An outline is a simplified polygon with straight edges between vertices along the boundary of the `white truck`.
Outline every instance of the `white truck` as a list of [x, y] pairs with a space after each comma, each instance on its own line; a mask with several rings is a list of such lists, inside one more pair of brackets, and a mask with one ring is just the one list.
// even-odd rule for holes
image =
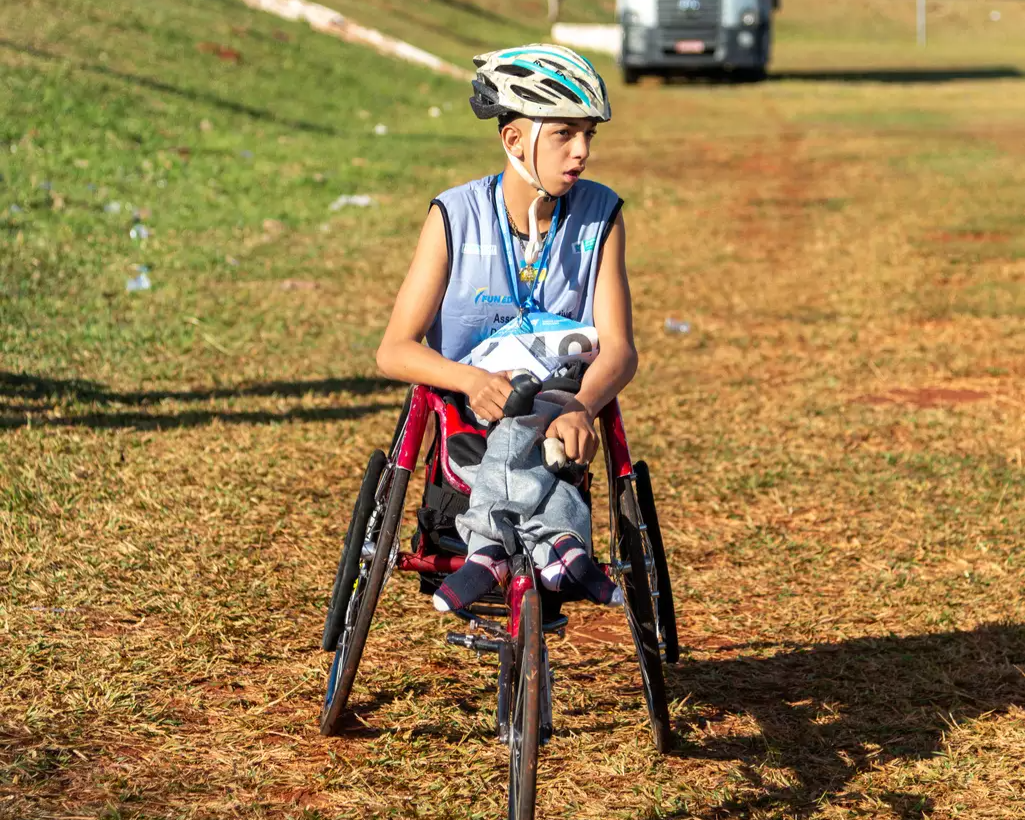
[[780, 8], [780, 0], [617, 0], [617, 16], [622, 29], [621, 65], [625, 83], [633, 84], [643, 75], [677, 76], [682, 75], [723, 74], [741, 80], [759, 80], [765, 77], [771, 53], [773, 15]]

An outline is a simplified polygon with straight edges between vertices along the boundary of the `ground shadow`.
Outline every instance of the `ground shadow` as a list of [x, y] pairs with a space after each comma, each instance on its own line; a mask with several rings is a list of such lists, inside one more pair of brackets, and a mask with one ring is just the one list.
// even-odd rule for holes
[[[696, 714], [675, 727], [678, 737], [674, 753], [689, 758], [735, 762], [745, 785], [717, 806], [671, 816], [715, 820], [749, 816], [753, 811], [802, 819], [816, 813], [824, 801], [838, 806], [849, 800], [848, 785], [862, 773], [892, 761], [928, 759], [942, 750], [944, 733], [953, 725], [1025, 704], [1025, 625], [992, 624], [970, 631], [908, 637], [865, 638], [834, 644], [815, 645], [769, 657], [686, 662], [668, 668], [667, 682], [671, 698], [688, 698]], [[927, 817], [933, 804], [925, 790], [872, 795], [886, 801], [901, 820]], [[761, 734], [731, 736], [726, 729], [718, 736], [708, 730], [737, 718], [756, 721]], [[785, 788], [765, 782], [760, 773], [767, 762], [772, 768], [788, 770], [796, 784]]]
[[335, 136], [342, 132], [332, 126], [301, 120], [282, 117], [267, 109], [253, 106], [193, 89], [183, 88], [161, 80], [115, 70], [105, 66], [76, 61], [52, 52], [0, 38], [0, 47], [45, 60], [65, 63], [77, 69], [120, 80], [144, 88], [181, 97], [194, 102], [200, 102], [238, 114], [242, 114], [254, 119], [270, 122], [296, 130]]
[[925, 84], [934, 84], [964, 81], [1019, 79], [1025, 77], [1025, 73], [1013, 66], [981, 66], [979, 67], [916, 68], [843, 69], [815, 70], [796, 70], [771, 73], [767, 79], [771, 81], [806, 81], [862, 83]]
[[[162, 80], [131, 73], [118, 71], [108, 67], [74, 60], [64, 56], [31, 46], [0, 38], [0, 47], [41, 59], [63, 63], [76, 70], [90, 72], [154, 91], [173, 95], [194, 102], [203, 103], [227, 111], [295, 130], [336, 137], [366, 135], [366, 129], [359, 126], [348, 129], [340, 129], [334, 126], [305, 120], [285, 117], [265, 108], [258, 107], [191, 88], [184, 88]], [[392, 132], [391, 139], [415, 139], [419, 142], [426, 140], [437, 142], [455, 142], [456, 137], [441, 134]]]
[[362, 377], [287, 382], [277, 381], [216, 388], [198, 388], [189, 390], [115, 391], [100, 383], [81, 379], [54, 379], [41, 376], [0, 371], [0, 428], [14, 429], [26, 426], [155, 429], [169, 429], [201, 426], [217, 420], [229, 424], [265, 424], [288, 421], [306, 422], [348, 420], [383, 411], [398, 411], [402, 404], [393, 402], [344, 407], [313, 408], [295, 407], [279, 412], [255, 411], [187, 410], [165, 414], [133, 409], [126, 409], [55, 416], [49, 414], [60, 406], [70, 403], [144, 408], [166, 401], [199, 402], [221, 399], [259, 397], [299, 398], [308, 395], [327, 396], [341, 394], [365, 396], [403, 387], [399, 383], [380, 378]]
[[498, 23], [517, 26], [523, 28], [522, 24], [513, 19], [504, 17], [490, 9], [465, 0], [437, 0], [440, 4], [489, 21], [494, 23]]
[[333, 378], [291, 382], [277, 381], [258, 383], [243, 383], [233, 387], [199, 388], [182, 391], [113, 391], [100, 383], [81, 379], [59, 379], [0, 371], [0, 397], [11, 396], [23, 399], [48, 400], [54, 401], [67, 400], [101, 404], [146, 405], [168, 400], [187, 401], [250, 397], [300, 397], [306, 395], [331, 395], [341, 393], [364, 395], [404, 387], [401, 383], [378, 377]]

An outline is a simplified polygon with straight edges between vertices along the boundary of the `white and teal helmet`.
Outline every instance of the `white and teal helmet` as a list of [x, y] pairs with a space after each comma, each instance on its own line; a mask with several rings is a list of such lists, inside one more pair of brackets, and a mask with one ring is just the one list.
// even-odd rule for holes
[[512, 112], [532, 119], [558, 117], [591, 119], [602, 123], [611, 119], [611, 111], [605, 84], [593, 65], [585, 58], [563, 46], [544, 44], [531, 44], [513, 48], [494, 51], [473, 57], [478, 76], [472, 81], [474, 96], [470, 98], [471, 107], [479, 118], [486, 119]]
[[529, 241], [524, 253], [527, 264], [534, 264], [541, 250], [537, 213], [540, 202], [549, 196], [537, 173], [537, 145], [543, 120], [548, 118], [589, 119], [600, 123], [611, 120], [611, 110], [604, 81], [589, 61], [570, 49], [558, 45], [531, 44], [479, 55], [473, 58], [478, 73], [472, 83], [474, 93], [469, 102], [478, 119], [487, 119], [511, 115], [529, 118], [533, 123], [523, 162], [505, 148], [510, 163], [520, 176], [535, 188], [537, 195], [529, 210]]

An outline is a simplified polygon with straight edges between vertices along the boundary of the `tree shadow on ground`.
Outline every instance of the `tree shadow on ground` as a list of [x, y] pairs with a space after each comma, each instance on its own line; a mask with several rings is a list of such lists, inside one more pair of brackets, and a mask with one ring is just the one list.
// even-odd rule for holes
[[983, 66], [979, 67], [848, 69], [808, 70], [794, 70], [771, 73], [767, 79], [771, 81], [805, 81], [861, 83], [924, 84], [934, 84], [964, 81], [1019, 79], [1025, 77], [1022, 71], [1012, 66]]
[[[749, 816], [753, 812], [797, 818], [811, 817], [825, 801], [838, 806], [854, 798], [847, 791], [858, 775], [890, 762], [928, 759], [943, 750], [944, 734], [953, 725], [1025, 705], [1025, 625], [991, 624], [969, 631], [907, 637], [862, 638], [841, 643], [817, 645], [768, 657], [681, 662], [666, 675], [670, 698], [688, 698], [700, 716], [675, 727], [679, 737], [673, 753], [686, 758], [736, 762], [745, 783], [732, 797], [708, 809], [670, 816], [712, 820]], [[887, 802], [901, 820], [927, 817], [933, 802], [924, 789], [920, 793], [896, 792], [872, 795]], [[756, 736], [714, 735], [715, 727], [738, 718], [755, 720], [761, 732]], [[760, 773], [765, 766], [788, 771], [795, 784], [784, 788], [766, 781]]]
[[287, 382], [278, 381], [217, 388], [198, 388], [187, 390], [115, 391], [100, 383], [82, 379], [59, 379], [0, 371], [0, 429], [30, 426], [64, 427], [164, 429], [202, 426], [216, 420], [230, 424], [265, 424], [287, 421], [329, 421], [354, 419], [377, 412], [400, 410], [401, 403], [381, 403], [342, 407], [315, 408], [295, 407], [279, 412], [257, 411], [188, 410], [164, 414], [132, 409], [64, 415], [47, 415], [62, 405], [72, 403], [143, 408], [166, 401], [201, 402], [222, 399], [262, 397], [297, 398], [309, 395], [324, 396], [343, 394], [364, 396], [393, 390], [404, 386], [387, 379], [364, 377]]

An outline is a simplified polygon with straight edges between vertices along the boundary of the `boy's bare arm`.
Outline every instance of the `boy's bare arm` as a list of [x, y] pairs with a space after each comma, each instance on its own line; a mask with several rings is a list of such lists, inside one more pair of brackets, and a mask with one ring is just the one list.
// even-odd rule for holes
[[398, 294], [392, 314], [377, 353], [377, 365], [384, 375], [404, 382], [423, 384], [464, 393], [469, 397], [471, 407], [480, 417], [495, 420], [502, 418], [502, 407], [512, 388], [504, 375], [492, 374], [475, 367], [451, 361], [421, 343], [439, 309], [447, 287], [448, 261], [443, 218], [439, 208], [432, 207], [425, 222], [411, 266]]
[[597, 449], [597, 437], [592, 423], [604, 406], [617, 396], [633, 377], [637, 368], [637, 355], [633, 335], [631, 302], [625, 262], [625, 221], [620, 213], [603, 247], [594, 299], [593, 317], [599, 340], [599, 353], [585, 373], [580, 390], [575, 399], [550, 427], [547, 434], [561, 439], [565, 443], [567, 455], [570, 459], [583, 462], [593, 459]]

